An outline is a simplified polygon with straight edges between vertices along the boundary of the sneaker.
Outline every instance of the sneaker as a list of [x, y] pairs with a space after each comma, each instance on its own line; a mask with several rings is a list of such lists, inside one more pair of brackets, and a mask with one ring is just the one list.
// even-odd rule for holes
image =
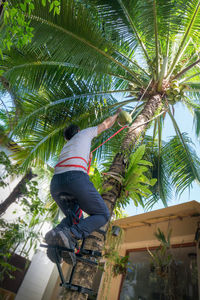
[[[75, 251], [75, 249], [77, 245], [77, 240], [73, 236], [71, 232], [68, 228], [61, 230], [57, 233], [56, 237], [57, 245], [71, 249]], [[75, 265], [76, 263], [76, 257], [75, 252], [63, 251], [62, 251], [61, 255], [63, 259], [63, 260], [69, 264]]]
[[45, 242], [49, 245], [55, 245], [56, 243], [56, 237], [57, 233], [61, 230], [57, 227], [56, 227], [52, 229], [45, 234], [45, 239], [44, 237]]
[[54, 245], [55, 243], [56, 235], [60, 230], [64, 230], [62, 229], [68, 228], [72, 225], [69, 217], [64, 217], [66, 218], [63, 218], [61, 222], [54, 228], [47, 232], [44, 239], [47, 244], [51, 244]]
[[58, 264], [62, 263], [62, 259], [63, 260], [61, 256], [61, 251], [58, 250], [54, 248], [49, 248], [51, 247], [47, 248], [47, 253], [46, 253], [48, 258], [54, 263], [60, 263]]
[[[61, 251], [56, 250], [55, 248], [49, 248], [51, 247], [47, 248], [47, 252], [46, 253], [48, 258], [54, 263], [59, 262], [57, 263], [61, 263], [62, 262]], [[56, 245], [57, 243], [56, 244], [57, 238], [56, 240], [56, 235], [59, 231], [59, 229], [60, 228], [56, 227], [47, 232], [44, 239], [47, 244], [50, 245]]]
[[[58, 228], [60, 227], [55, 227], [55, 228], [47, 232], [45, 236], [45, 242], [49, 245], [57, 245], [63, 247], [64, 247], [75, 250], [76, 245], [77, 247], [77, 242], [75, 238], [73, 238], [72, 234], [68, 228], [62, 229]], [[60, 252], [56, 254], [55, 249], [53, 248], [48, 248], [48, 250], [47, 255], [52, 262], [56, 262], [56, 256], [54, 255], [57, 255], [57, 260], [62, 262], [62, 258], [66, 263], [70, 264], [75, 265], [76, 261], [76, 256], [74, 252], [62, 251], [58, 251]], [[59, 254], [60, 258], [58, 258]]]

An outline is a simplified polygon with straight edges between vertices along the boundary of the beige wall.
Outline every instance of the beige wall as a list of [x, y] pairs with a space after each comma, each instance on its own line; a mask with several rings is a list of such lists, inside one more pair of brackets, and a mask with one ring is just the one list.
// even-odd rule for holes
[[137, 248], [150, 247], [159, 245], [159, 243], [155, 237], [154, 234], [159, 227], [164, 233], [170, 228], [172, 228], [171, 242], [172, 244], [187, 243], [194, 241], [195, 234], [197, 226], [197, 222], [199, 221], [199, 217], [186, 217], [181, 219], [171, 220], [154, 224], [150, 226], [146, 225], [146, 226], [137, 227], [126, 230], [125, 238], [123, 247], [127, 250], [128, 249], [133, 249]]
[[[154, 234], [159, 227], [164, 233], [167, 233], [168, 229], [172, 227], [171, 243], [172, 245], [177, 244], [185, 244], [194, 242], [195, 235], [200, 217], [195, 214], [196, 216], [191, 215], [183, 217], [178, 217], [178, 213], [176, 218], [174, 215], [173, 218], [165, 218], [165, 221], [157, 221], [150, 225], [145, 224], [137, 226], [139, 216], [137, 216], [137, 223], [134, 223], [134, 217], [130, 218], [130, 224], [132, 221], [132, 226], [128, 227], [123, 220], [121, 222], [125, 232], [124, 237], [124, 241], [121, 247], [120, 254], [125, 256], [127, 252], [131, 250], [159, 246], [160, 243], [156, 239]], [[111, 279], [110, 287], [106, 293], [107, 299], [112, 300], [118, 300], [119, 295], [122, 281], [122, 276], [120, 276]], [[98, 296], [98, 300], [101, 300], [105, 299], [105, 294], [103, 297], [102, 291], [103, 277], [100, 288], [101, 291]], [[200, 264], [200, 252], [198, 249], [198, 264]], [[151, 212], [146, 214], [147, 218], [151, 215]], [[178, 211], [178, 204], [174, 209]], [[115, 222], [120, 226], [120, 221]], [[142, 217], [144, 220], [144, 213]], [[154, 212], [153, 211], [155, 217], [155, 210]], [[104, 289], [104, 291], [108, 289]], [[200, 203], [199, 206], [200, 209]], [[200, 277], [199, 280], [200, 283]]]
[[199, 240], [196, 245], [197, 255], [197, 267], [199, 271], [198, 272], [198, 286], [199, 296], [199, 300], [200, 300], [200, 240]]

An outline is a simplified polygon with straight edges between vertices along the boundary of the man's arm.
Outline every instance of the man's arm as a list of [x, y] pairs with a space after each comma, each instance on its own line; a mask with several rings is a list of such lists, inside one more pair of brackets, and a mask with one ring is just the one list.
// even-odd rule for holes
[[113, 116], [109, 117], [102, 122], [102, 123], [98, 125], [98, 134], [99, 134], [111, 127], [112, 127], [116, 120], [121, 110], [120, 107], [115, 114]]

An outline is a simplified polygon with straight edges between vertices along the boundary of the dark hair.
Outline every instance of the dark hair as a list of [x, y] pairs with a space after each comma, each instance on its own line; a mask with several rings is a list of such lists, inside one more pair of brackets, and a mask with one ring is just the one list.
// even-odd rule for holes
[[65, 127], [64, 133], [64, 136], [66, 140], [70, 140], [80, 129], [77, 125], [73, 124], [69, 125], [66, 129]]

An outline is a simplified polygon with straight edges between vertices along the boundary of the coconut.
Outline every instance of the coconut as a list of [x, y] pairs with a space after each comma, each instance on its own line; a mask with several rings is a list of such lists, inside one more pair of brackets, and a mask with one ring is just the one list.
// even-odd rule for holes
[[121, 111], [118, 117], [118, 120], [119, 124], [123, 126], [127, 124], [132, 122], [132, 118], [130, 114], [129, 113], [125, 111]]

